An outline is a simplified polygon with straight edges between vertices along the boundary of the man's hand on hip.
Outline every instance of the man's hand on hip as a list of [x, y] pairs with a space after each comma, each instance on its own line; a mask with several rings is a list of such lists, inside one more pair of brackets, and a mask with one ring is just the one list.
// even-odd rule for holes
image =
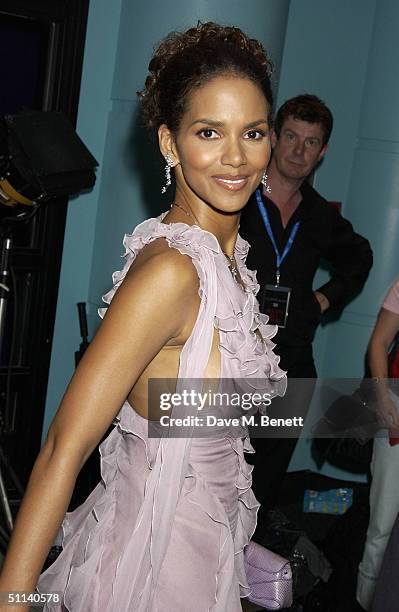
[[326, 296], [318, 291], [315, 291], [314, 294], [316, 298], [320, 305], [321, 313], [323, 313], [329, 308], [330, 304], [329, 300], [326, 297]]

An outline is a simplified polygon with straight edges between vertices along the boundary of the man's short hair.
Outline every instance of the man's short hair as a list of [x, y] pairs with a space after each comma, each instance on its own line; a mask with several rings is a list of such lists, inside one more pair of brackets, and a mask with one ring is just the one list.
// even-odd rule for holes
[[279, 108], [274, 124], [274, 130], [279, 138], [283, 124], [287, 118], [291, 116], [296, 119], [312, 123], [320, 123], [324, 134], [323, 142], [323, 146], [328, 143], [333, 127], [333, 117], [331, 112], [324, 102], [316, 96], [311, 94], [302, 94], [288, 100]]

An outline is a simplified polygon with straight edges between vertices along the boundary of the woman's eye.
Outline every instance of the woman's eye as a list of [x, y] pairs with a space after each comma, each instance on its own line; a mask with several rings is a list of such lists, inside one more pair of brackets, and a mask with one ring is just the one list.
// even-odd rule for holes
[[265, 137], [266, 136], [266, 132], [263, 130], [251, 130], [245, 134], [248, 139], [259, 140]]
[[218, 137], [218, 136], [217, 132], [214, 129], [206, 128], [201, 130], [198, 133], [198, 135], [205, 139], [213, 139]]

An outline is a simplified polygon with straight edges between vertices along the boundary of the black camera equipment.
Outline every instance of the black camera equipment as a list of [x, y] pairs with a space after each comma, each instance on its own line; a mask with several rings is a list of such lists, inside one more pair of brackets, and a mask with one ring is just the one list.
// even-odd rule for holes
[[[28, 223], [40, 207], [46, 204], [55, 205], [58, 198], [70, 196], [93, 187], [96, 178], [95, 171], [98, 163], [80, 139], [68, 119], [60, 113], [51, 111], [27, 111], [14, 115], [5, 116], [0, 121], [0, 333], [0, 358], [5, 356], [5, 325], [7, 308], [13, 289], [11, 259], [13, 243], [13, 229], [18, 225]], [[2, 448], [1, 439], [13, 431], [13, 426], [9, 399], [12, 352], [12, 347], [10, 353], [5, 397], [0, 405], [0, 502], [6, 521], [7, 532], [0, 526], [0, 544], [6, 544], [13, 525], [13, 521], [3, 476], [6, 472], [17, 491], [21, 492], [22, 488]], [[18, 305], [14, 296], [14, 312]], [[11, 339], [15, 331], [11, 330]]]
[[22, 205], [33, 205], [59, 197], [72, 195], [92, 187], [95, 181], [94, 169], [98, 164], [76, 133], [71, 123], [61, 113], [55, 112], [32, 111], [4, 117], [0, 130], [0, 202], [9, 206]]

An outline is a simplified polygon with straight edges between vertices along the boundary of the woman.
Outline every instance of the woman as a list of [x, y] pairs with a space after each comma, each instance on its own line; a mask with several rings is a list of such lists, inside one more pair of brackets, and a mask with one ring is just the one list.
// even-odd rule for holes
[[[376, 391], [377, 397], [377, 415], [380, 422], [385, 428], [374, 440], [372, 463], [372, 479], [370, 493], [370, 518], [362, 561], [359, 566], [357, 590], [357, 599], [364, 610], [371, 611], [376, 582], [381, 566], [386, 546], [399, 509], [398, 469], [399, 465], [399, 445], [396, 440], [399, 436], [399, 405], [398, 388], [396, 384], [390, 388], [388, 376], [388, 351], [399, 330], [399, 279], [397, 279], [390, 289], [384, 301], [370, 340], [368, 354], [371, 375], [377, 379]], [[392, 609], [388, 605], [385, 609]]]
[[255, 528], [257, 505], [251, 490], [250, 470], [243, 458], [243, 451], [251, 449], [246, 436], [234, 437], [223, 431], [213, 437], [148, 437], [148, 380], [156, 378], [177, 379], [176, 391], [183, 391], [186, 379], [217, 378], [246, 378], [273, 395], [285, 391], [285, 374], [280, 370], [270, 339], [276, 331], [257, 310], [255, 276], [244, 267], [248, 245], [238, 235], [240, 211], [263, 177], [270, 156], [269, 121], [271, 107], [270, 64], [260, 44], [244, 35], [239, 29], [207, 23], [164, 39], [149, 64], [149, 75], [140, 96], [147, 127], [158, 133], [159, 147], [166, 161], [166, 192], [173, 167], [177, 189], [169, 213], [140, 224], [131, 236], [125, 236], [126, 262], [122, 271], [114, 274], [114, 287], [104, 298], [110, 306], [100, 328], [71, 381], [34, 468], [3, 570], [1, 590], [33, 590], [44, 560], [65, 513], [78, 471], [114, 418], [118, 423], [101, 447], [102, 481], [81, 507], [64, 519], [63, 553], [39, 580], [40, 592], [63, 591], [63, 607], [48, 604], [47, 610], [123, 612], [205, 610], [237, 612], [241, 609], [239, 596], [248, 594], [242, 552]]

